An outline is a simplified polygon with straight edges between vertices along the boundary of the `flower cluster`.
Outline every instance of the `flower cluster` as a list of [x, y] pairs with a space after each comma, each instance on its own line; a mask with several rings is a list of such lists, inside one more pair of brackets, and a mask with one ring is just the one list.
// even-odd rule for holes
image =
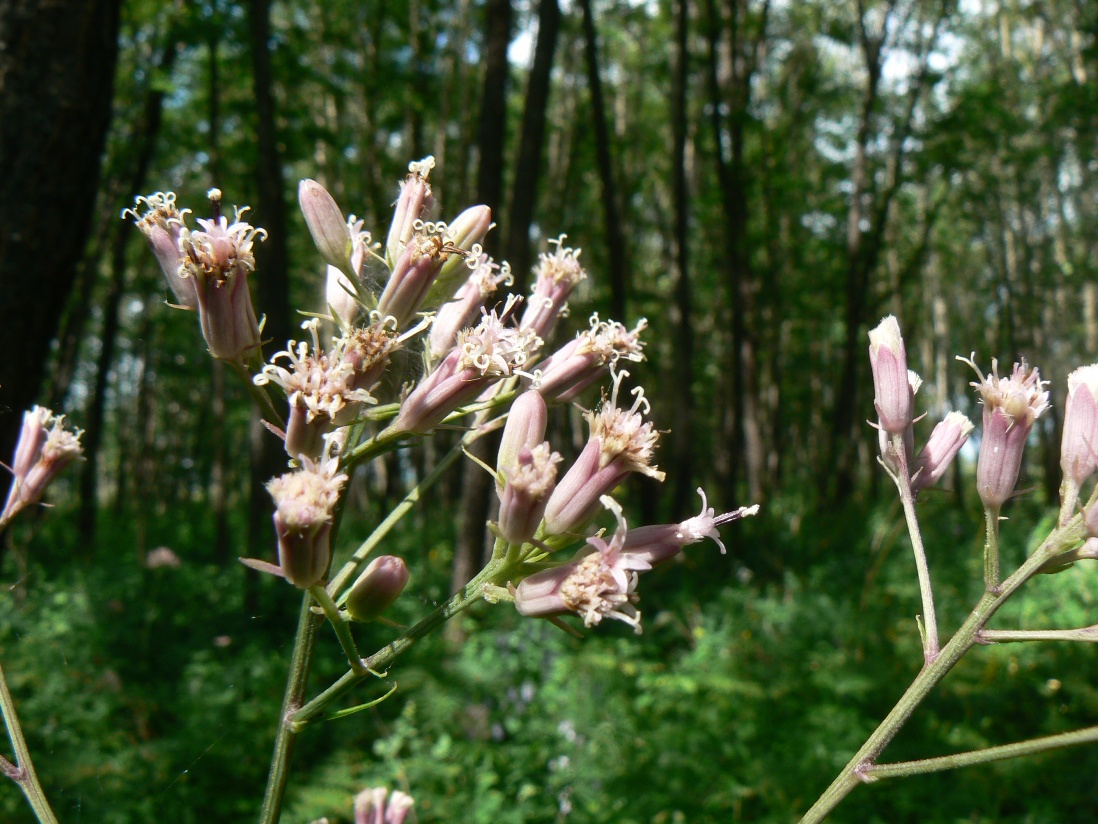
[[23, 423], [11, 466], [13, 480], [3, 509], [0, 513], [0, 526], [6, 524], [22, 510], [39, 502], [53, 479], [69, 464], [82, 457], [83, 449], [79, 441], [82, 430], [71, 431], [65, 427], [64, 415], [57, 415], [45, 407], [35, 406], [24, 414]]

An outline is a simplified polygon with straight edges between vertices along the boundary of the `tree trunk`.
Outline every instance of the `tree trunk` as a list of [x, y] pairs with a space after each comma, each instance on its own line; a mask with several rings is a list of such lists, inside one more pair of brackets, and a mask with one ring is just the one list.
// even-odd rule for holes
[[[281, 156], [277, 142], [270, 46], [270, 0], [252, 0], [250, 7], [250, 36], [257, 118], [257, 184], [258, 202], [255, 212], [256, 224], [269, 232], [266, 241], [255, 246], [259, 312], [267, 316], [263, 336], [272, 352], [282, 348], [291, 334], [290, 321], [287, 233], [287, 217]], [[273, 476], [285, 471], [286, 457], [283, 446], [262, 427], [257, 411], [252, 418], [250, 434], [251, 453], [248, 531], [249, 553], [257, 557], [272, 556], [276, 547], [271, 523], [271, 501], [264, 484]], [[245, 610], [252, 610], [256, 605], [255, 576], [247, 576], [249, 588], [245, 595]]]
[[692, 322], [692, 297], [689, 270], [689, 196], [687, 182], [687, 92], [689, 55], [688, 36], [689, 0], [677, 0], [674, 5], [675, 47], [673, 60], [671, 98], [672, 152], [673, 236], [673, 267], [674, 317], [676, 348], [674, 364], [675, 396], [675, 426], [671, 433], [672, 471], [672, 519], [683, 517], [694, 493], [693, 450], [694, 430], [693, 374], [694, 340]]
[[514, 279], [513, 294], [525, 295], [528, 291], [532, 254], [530, 233], [541, 174], [547, 110], [551, 86], [550, 81], [561, 18], [558, 0], [540, 0], [538, 14], [538, 33], [533, 62], [526, 91], [518, 155], [512, 182], [512, 191], [507, 223], [508, 231], [504, 257], [511, 263]]
[[51, 341], [55, 336], [86, 240], [98, 185], [101, 157], [110, 118], [118, 36], [120, 1], [72, 2], [65, 0], [11, 0], [0, 7], [0, 122], [0, 305], [7, 308], [0, 344], [7, 357], [0, 360], [0, 461], [10, 459], [25, 411], [39, 395]]
[[628, 284], [628, 263], [621, 225], [617, 190], [614, 177], [612, 152], [608, 127], [606, 121], [606, 107], [599, 70], [596, 29], [590, 0], [580, 0], [582, 12], [588, 85], [591, 97], [591, 115], [596, 137], [596, 156], [602, 187], [601, 192], [608, 249], [611, 317], [625, 324]]

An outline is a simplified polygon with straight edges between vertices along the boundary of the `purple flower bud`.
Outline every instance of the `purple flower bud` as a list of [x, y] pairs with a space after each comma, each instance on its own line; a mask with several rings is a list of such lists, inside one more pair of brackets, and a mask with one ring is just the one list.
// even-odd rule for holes
[[1068, 389], [1061, 447], [1061, 466], [1066, 480], [1074, 484], [1076, 489], [1093, 474], [1098, 466], [1098, 364], [1078, 368], [1068, 376]]
[[894, 316], [888, 316], [874, 329], [869, 332], [870, 346], [869, 350], [875, 390], [875, 404], [881, 428], [891, 434], [901, 434], [913, 422], [914, 394], [921, 382], [913, 372], [909, 374], [906, 363], [906, 352], [897, 320]]
[[637, 397], [631, 409], [625, 410], [616, 405], [621, 382], [628, 372], [621, 371], [614, 374], [614, 388], [609, 401], [604, 399], [602, 410], [585, 414], [591, 429], [589, 441], [575, 462], [562, 479], [551, 496], [545, 512], [545, 530], [548, 535], [579, 532], [598, 510], [599, 499], [610, 492], [631, 472], [639, 472], [661, 481], [666, 476], [650, 463], [659, 435], [650, 422], [645, 421], [639, 409], [648, 412], [649, 405], [639, 387], [633, 392]]
[[407, 566], [401, 558], [393, 556], [381, 556], [371, 561], [352, 586], [348, 594], [345, 606], [346, 611], [354, 621], [365, 622], [374, 620], [387, 610], [402, 592], [408, 583], [409, 573]]
[[583, 617], [585, 626], [598, 625], [604, 617], [615, 618], [631, 625], [639, 635], [641, 613], [635, 609], [637, 572], [652, 568], [645, 559], [622, 552], [628, 527], [620, 509], [611, 498], [604, 496], [602, 504], [613, 510], [618, 520], [618, 525], [609, 543], [598, 537], [589, 538], [587, 547], [567, 564], [529, 576], [520, 583], [515, 592], [515, 605], [519, 613], [528, 616], [542, 617], [574, 612]]
[[364, 790], [357, 795], [354, 801], [355, 824], [404, 824], [409, 810], [415, 805], [411, 796], [399, 791], [393, 791], [386, 804], [387, 789], [381, 787]]
[[998, 510], [1011, 496], [1018, 479], [1026, 439], [1034, 422], [1048, 407], [1048, 394], [1036, 368], [1030, 369], [1024, 360], [1015, 364], [1010, 378], [999, 378], [997, 374], [997, 361], [992, 360], [992, 373], [985, 377], [971, 359], [957, 358], [971, 365], [980, 377], [980, 381], [971, 383], [979, 392], [983, 402], [983, 433], [977, 468], [977, 481], [978, 491], [985, 508]]
[[911, 481], [913, 493], [917, 494], [921, 490], [935, 485], [945, 473], [975, 427], [966, 416], [956, 411], [951, 411], [937, 424], [928, 441], [914, 461]]
[[521, 447], [513, 461], [501, 466], [500, 473], [505, 480], [501, 488], [497, 486], [500, 502], [498, 525], [501, 534], [510, 544], [521, 545], [533, 538], [542, 520], [548, 498], [555, 486], [556, 476], [556, 464], [561, 460], [560, 455], [552, 451], [549, 442], [544, 442], [533, 447]]
[[352, 250], [352, 239], [350, 230], [342, 212], [329, 192], [320, 184], [313, 180], [305, 179], [299, 183], [299, 204], [311, 235], [322, 257], [327, 264], [345, 272], [350, 271], [350, 258]]
[[[486, 388], [503, 377], [508, 377], [525, 364], [529, 353], [541, 342], [532, 332], [505, 326], [494, 311], [483, 315], [481, 323], [474, 329], [464, 331], [459, 340], [459, 346], [449, 353], [430, 374], [426, 376], [404, 400], [399, 414], [391, 426], [392, 430], [424, 434], [429, 432], [457, 408], [476, 399]], [[510, 301], [502, 311], [505, 316], [512, 306]]]
[[40, 501], [50, 483], [66, 467], [75, 460], [82, 458], [83, 450], [79, 440], [83, 430], [70, 431], [65, 428], [63, 415], [59, 416], [44, 407], [36, 406], [24, 413], [22, 428], [12, 462], [13, 480], [3, 509], [0, 513], [0, 525], [6, 524], [21, 510]]
[[[261, 341], [258, 324], [248, 288], [247, 276], [256, 266], [252, 248], [255, 237], [265, 238], [266, 232], [240, 220], [245, 208], [236, 210], [236, 220], [230, 225], [223, 215], [210, 220], [199, 219], [202, 230], [193, 232], [183, 228], [179, 243], [183, 258], [179, 276], [193, 281], [197, 297], [201, 329], [211, 354], [226, 361], [242, 363], [258, 354]], [[220, 211], [221, 192], [215, 189], [209, 193], [216, 212]]]
[[330, 559], [329, 540], [332, 514], [339, 498], [339, 494], [347, 479], [346, 475], [338, 472], [338, 460], [334, 458], [320, 462], [313, 462], [305, 457], [302, 469], [275, 478], [268, 482], [267, 488], [275, 502], [274, 524], [278, 538], [279, 563], [285, 577], [294, 586], [306, 589], [320, 582], [326, 574]]
[[698, 491], [702, 498], [702, 506], [700, 514], [677, 524], [646, 526], [629, 530], [624, 540], [623, 553], [645, 561], [654, 567], [678, 555], [684, 546], [698, 542], [708, 537], [715, 541], [723, 554], [727, 551], [717, 531], [718, 526], [758, 513], [759, 506], [742, 507], [731, 512], [716, 515], [714, 508], [709, 507], [704, 491], [699, 486]]
[[420, 161], [409, 163], [409, 175], [401, 183], [400, 194], [398, 198], [386, 245], [386, 262], [392, 269], [401, 257], [414, 232], [415, 223], [426, 218], [433, 203], [432, 191], [427, 179], [435, 164], [434, 158], [429, 156]]
[[[178, 211], [175, 204], [175, 194], [171, 192], [158, 192], [145, 197], [136, 197], [134, 209], [128, 209], [121, 213], [123, 217], [132, 216], [137, 226], [145, 236], [161, 267], [165, 280], [180, 308], [195, 309], [199, 306], [194, 280], [181, 277], [180, 272], [183, 256], [179, 243], [184, 224], [184, 216], [189, 210]], [[143, 202], [147, 208], [145, 215], [138, 215], [136, 210]]]
[[535, 272], [535, 283], [520, 325], [524, 328], [531, 328], [543, 339], [547, 339], [560, 315], [564, 312], [568, 298], [574, 288], [587, 275], [577, 260], [582, 250], [564, 247], [565, 235], [548, 242], [557, 248], [551, 253], [541, 253]]

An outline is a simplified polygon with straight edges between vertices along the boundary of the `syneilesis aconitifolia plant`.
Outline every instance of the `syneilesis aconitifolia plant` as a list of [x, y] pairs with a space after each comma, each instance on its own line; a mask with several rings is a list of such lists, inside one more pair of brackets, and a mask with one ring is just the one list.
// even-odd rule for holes
[[1037, 631], [989, 629], [987, 624], [1003, 604], [1036, 575], [1066, 571], [1075, 561], [1098, 558], [1098, 486], [1082, 506], [1082, 486], [1096, 473], [1098, 454], [1098, 365], [1083, 366], [1069, 375], [1061, 453], [1062, 478], [1060, 515], [1054, 527], [1023, 564], [1005, 579], [1000, 576], [999, 537], [1001, 507], [1015, 494], [1026, 440], [1036, 420], [1050, 406], [1044, 380], [1023, 360], [1015, 364], [1009, 376], [1000, 377], [994, 359], [990, 375], [984, 375], [972, 359], [957, 358], [974, 368], [980, 380], [973, 383], [983, 406], [983, 426], [976, 473], [977, 490], [985, 512], [984, 593], [970, 614], [946, 644], [940, 642], [930, 575], [915, 506], [916, 495], [939, 480], [974, 428], [965, 416], [952, 411], [935, 428], [925, 447], [915, 456], [913, 447], [914, 397], [922, 380], [907, 368], [905, 347], [896, 318], [887, 316], [869, 335], [882, 464], [897, 486], [907, 522], [922, 598], [922, 613], [919, 623], [924, 660], [922, 669], [898, 702], [804, 817], [802, 822], [821, 822], [857, 784], [994, 761], [1098, 740], [1098, 726], [954, 755], [900, 763], [879, 763], [879, 757], [921, 702], [963, 656], [978, 645], [1047, 640], [1098, 641], [1098, 626]]
[[[315, 181], [301, 181], [298, 201], [328, 272], [321, 294], [327, 310], [303, 322], [304, 336], [261, 363], [262, 332], [246, 283], [255, 266], [252, 244], [265, 238], [263, 230], [221, 214], [219, 190], [210, 191], [212, 216], [190, 229], [170, 192], [137, 199], [144, 213], [128, 210], [150, 242], [179, 309], [196, 311], [209, 351], [246, 379], [271, 431], [281, 440], [288, 457], [287, 472], [267, 483], [273, 502], [277, 561], [243, 559], [252, 568], [275, 574], [305, 592], [261, 820], [278, 821], [294, 737], [308, 725], [351, 714], [387, 698], [396, 687], [357, 707], [334, 709], [337, 700], [364, 681], [388, 680], [388, 667], [413, 643], [477, 601], [513, 602], [520, 613], [554, 620], [576, 613], [588, 627], [612, 616], [640, 630], [637, 576], [708, 536], [720, 542], [716, 527], [756, 511], [755, 506], [718, 515], [702, 495], [702, 512], [682, 523], [631, 529], [612, 494], [633, 472], [663, 480], [652, 459], [660, 433], [646, 417], [650, 407], [639, 386], [625, 402], [626, 363], [643, 361], [643, 320], [632, 329], [592, 315], [587, 329], [548, 357], [543, 352], [575, 286], [586, 277], [578, 249], [565, 246], [563, 235], [539, 258], [530, 297], [492, 297], [511, 281], [509, 266], [491, 261], [480, 245], [493, 222], [487, 206], [471, 206], [448, 223], [432, 219], [431, 158], [408, 165], [384, 248]], [[500, 502], [499, 518], [488, 525], [496, 541], [487, 565], [455, 596], [367, 657], [359, 654], [351, 624], [379, 620], [410, 581], [404, 559], [375, 553], [393, 528], [468, 445], [502, 426], [504, 433], [492, 475]], [[429, 436], [443, 426], [463, 433], [451, 450], [348, 558], [332, 563], [350, 479], [356, 467]], [[550, 405], [572, 401], [586, 388], [609, 377], [612, 385], [596, 409], [586, 412], [591, 436], [578, 458], [557, 477], [562, 458], [545, 436]], [[310, 699], [305, 692], [317, 632], [324, 621], [331, 625], [349, 663], [348, 673]], [[401, 386], [385, 378], [398, 349], [419, 352], [422, 368]], [[617, 523], [609, 538], [586, 533], [605, 508]]]

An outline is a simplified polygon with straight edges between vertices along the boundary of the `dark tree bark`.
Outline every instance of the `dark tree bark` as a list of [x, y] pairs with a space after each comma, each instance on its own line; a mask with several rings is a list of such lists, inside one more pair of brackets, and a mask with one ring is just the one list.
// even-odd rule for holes
[[543, 163], [545, 130], [551, 75], [560, 26], [561, 16], [558, 0], [542, 0], [539, 4], [537, 41], [526, 92], [518, 155], [512, 182], [511, 204], [507, 218], [507, 239], [504, 256], [511, 264], [515, 282], [512, 290], [513, 294], [525, 295], [528, 290], [532, 253], [530, 234]]
[[684, 513], [693, 494], [693, 457], [694, 425], [693, 378], [694, 338], [692, 324], [692, 297], [689, 268], [689, 198], [687, 182], [686, 154], [688, 121], [687, 108], [687, 88], [689, 73], [688, 25], [689, 17], [689, 0], [676, 0], [674, 7], [675, 50], [673, 60], [671, 98], [672, 151], [673, 235], [673, 263], [674, 317], [676, 348], [674, 378], [676, 385], [675, 426], [671, 434], [673, 469], [672, 512], [675, 519]]
[[611, 317], [625, 323], [628, 285], [628, 264], [622, 230], [617, 191], [613, 170], [613, 158], [608, 127], [606, 121], [606, 107], [599, 70], [596, 29], [590, 0], [580, 0], [582, 11], [587, 75], [591, 101], [591, 113], [596, 139], [596, 155], [602, 187], [602, 198], [609, 258], [609, 276], [611, 292]]
[[[251, 0], [249, 26], [257, 120], [257, 205], [254, 213], [255, 223], [268, 231], [267, 241], [256, 245], [257, 311], [267, 316], [262, 336], [267, 343], [265, 348], [272, 352], [284, 347], [291, 334], [290, 321], [287, 231], [287, 216], [281, 154], [277, 140], [270, 45], [270, 0]], [[264, 486], [270, 478], [286, 470], [286, 457], [282, 444], [262, 427], [258, 412], [253, 415], [250, 435], [251, 455], [248, 531], [250, 551], [260, 558], [274, 553], [275, 543], [271, 522], [271, 500]], [[246, 610], [253, 607], [255, 576], [248, 576], [250, 590], [246, 594]]]
[[[485, 76], [480, 113], [479, 136], [479, 163], [477, 179], [477, 200], [490, 207], [497, 223], [500, 204], [502, 200], [503, 158], [508, 70], [507, 53], [510, 39], [511, 13], [510, 0], [489, 0], [486, 7]], [[462, 486], [452, 572], [451, 589], [455, 591], [465, 584], [476, 570], [486, 542], [486, 523], [489, 518], [493, 496], [491, 479], [474, 461], [466, 460], [462, 467]], [[475, 442], [469, 451], [490, 466], [495, 463], [493, 453], [499, 437], [490, 435]]]
[[[94, 551], [98, 503], [98, 464], [104, 424], [109, 376], [113, 363], [119, 327], [119, 310], [125, 289], [127, 249], [137, 232], [129, 221], [116, 221], [112, 232], [109, 280], [103, 308], [103, 326], [99, 334], [100, 346], [93, 389], [85, 411], [84, 462], [81, 467], [78, 525], [82, 539], [81, 546], [84, 554]], [[164, 90], [154, 84], [149, 84], [140, 125], [136, 131], [139, 135], [127, 188], [131, 193], [143, 190], [155, 149], [162, 121]], [[173, 30], [167, 37], [167, 42], [160, 60], [160, 70], [169, 74], [179, 51]]]
[[73, 2], [66, 0], [11, 0], [0, 5], [0, 301], [7, 310], [0, 343], [8, 357], [0, 359], [0, 461], [10, 459], [24, 412], [39, 396], [51, 340], [55, 336], [87, 237], [99, 179], [101, 156], [109, 123], [117, 49], [120, 0]]

